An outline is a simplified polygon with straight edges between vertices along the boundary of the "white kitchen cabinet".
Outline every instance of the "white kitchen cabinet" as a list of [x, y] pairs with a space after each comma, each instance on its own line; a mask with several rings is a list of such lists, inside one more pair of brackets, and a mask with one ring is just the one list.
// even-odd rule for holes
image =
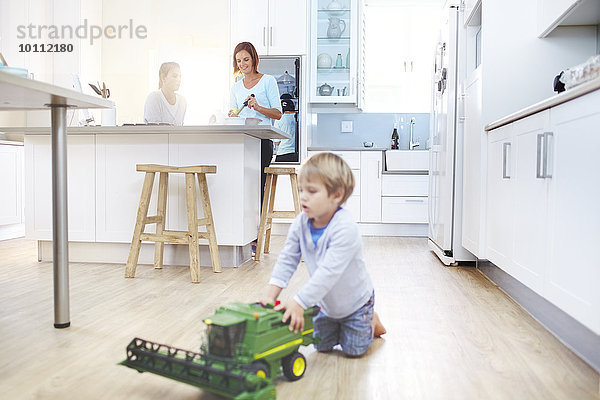
[[359, 4], [357, 0], [311, 0], [310, 33], [311, 47], [310, 67], [311, 75], [309, 87], [309, 101], [315, 103], [357, 103], [359, 90], [359, 73], [360, 69], [358, 64], [359, 34], [358, 24], [359, 18]]
[[488, 134], [487, 179], [487, 200], [486, 249], [487, 258], [495, 264], [506, 270], [509, 274], [511, 273], [512, 241], [512, 222], [514, 218], [514, 205], [515, 197], [513, 191], [514, 168], [512, 160], [513, 148], [513, 143], [511, 135], [513, 125], [506, 125], [492, 131]]
[[481, 68], [478, 68], [473, 74], [465, 86], [464, 109], [463, 164], [463, 190], [462, 213], [462, 246], [480, 259], [485, 259], [485, 228], [487, 161], [486, 157], [488, 144], [482, 121], [482, 91]]
[[[110, 135], [96, 135], [96, 153], [91, 155], [91, 160], [96, 159], [97, 170], [95, 175], [96, 189], [96, 242], [116, 242], [127, 243], [131, 241], [135, 224], [140, 197], [145, 174], [136, 170], [136, 164], [158, 164], [169, 165], [168, 149], [169, 141], [168, 134]], [[158, 178], [156, 176], [149, 209], [151, 216], [156, 208], [158, 185]], [[149, 225], [148, 232], [153, 230], [155, 225]], [[69, 180], [69, 188], [74, 186]], [[70, 143], [74, 136], [69, 136]]]
[[600, 278], [596, 249], [599, 240], [600, 213], [597, 204], [600, 193], [600, 187], [594, 179], [597, 158], [596, 151], [600, 143], [596, 130], [600, 122], [600, 111], [597, 106], [600, 101], [600, 90], [567, 102], [491, 131], [488, 136], [487, 227], [487, 258], [531, 289], [550, 301], [596, 333], [600, 333], [600, 291], [596, 290]]
[[428, 197], [429, 181], [429, 175], [424, 175], [384, 174], [382, 181], [382, 196], [387, 197], [397, 196], [406, 197]]
[[[69, 241], [95, 241], [95, 172], [94, 135], [75, 135], [69, 136], [67, 145], [68, 213], [68, 235]], [[28, 167], [26, 171], [25, 189], [26, 197], [26, 235], [28, 239], [39, 240], [52, 240], [52, 192], [51, 137], [47, 135], [25, 135], [25, 162]], [[114, 196], [121, 195], [115, 191]]]
[[593, 330], [596, 334], [600, 334], [600, 291], [597, 286], [600, 281], [600, 272], [598, 256], [598, 244], [600, 240], [600, 214], [598, 203], [600, 196], [600, 181], [598, 177], [598, 156], [597, 151], [600, 147], [600, 136], [597, 131], [600, 124], [600, 90], [551, 109], [550, 113], [551, 131], [554, 136], [554, 144], [550, 147], [555, 152], [550, 155], [550, 170], [547, 220], [549, 237], [547, 249], [546, 280], [545, 292], [548, 299]]
[[361, 153], [361, 165], [360, 169], [361, 181], [361, 212], [360, 221], [368, 223], [377, 223], [381, 222], [381, 200], [382, 178], [382, 152], [378, 151], [365, 151]]
[[23, 189], [22, 178], [23, 180], [23, 146], [15, 143], [14, 145], [10, 144], [0, 144], [0, 184], [2, 188], [0, 192], [0, 225], [18, 224], [22, 223], [23, 205], [22, 199]]
[[428, 197], [382, 197], [381, 202], [382, 222], [392, 223], [428, 224]]
[[541, 170], [544, 153], [542, 146], [544, 140], [548, 140], [549, 135], [543, 136], [548, 129], [549, 117], [549, 110], [546, 110], [512, 123], [513, 141], [514, 173], [512, 177], [513, 181], [513, 217], [514, 224], [512, 238], [512, 275], [531, 289], [539, 294], [543, 294], [543, 278], [546, 260], [546, 227], [548, 179], [544, 178]]
[[537, 0], [538, 14], [538, 34], [541, 38], [546, 37], [552, 33], [558, 26], [596, 25], [600, 22], [600, 3], [595, 0]]
[[231, 41], [233, 49], [236, 44], [245, 41], [251, 42], [255, 47], [259, 55], [300, 55], [307, 54], [307, 3], [303, 0], [231, 0]]
[[[431, 85], [434, 61], [434, 50], [439, 28], [440, 5], [426, 4], [388, 4], [392, 2], [376, 2], [365, 7], [365, 17], [367, 33], [365, 37], [365, 83], [366, 89], [365, 110], [376, 112], [401, 112], [429, 113], [431, 109]], [[382, 51], [381, 43], [388, 43], [391, 39], [394, 44], [388, 51]]]

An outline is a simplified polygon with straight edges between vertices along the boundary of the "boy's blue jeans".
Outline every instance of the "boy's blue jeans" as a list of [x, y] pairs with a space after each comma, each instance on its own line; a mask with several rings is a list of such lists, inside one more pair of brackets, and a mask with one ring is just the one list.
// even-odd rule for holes
[[340, 344], [344, 352], [350, 355], [360, 355], [366, 352], [373, 340], [372, 322], [373, 318], [374, 300], [374, 292], [368, 301], [356, 311], [346, 317], [339, 319], [330, 318], [320, 311], [313, 319], [314, 336], [322, 338], [316, 347], [318, 351], [323, 352], [332, 350], [335, 345]]

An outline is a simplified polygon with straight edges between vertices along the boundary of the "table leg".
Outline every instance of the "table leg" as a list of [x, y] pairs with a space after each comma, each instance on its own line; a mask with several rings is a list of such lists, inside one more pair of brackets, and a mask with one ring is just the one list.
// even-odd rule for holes
[[53, 209], [53, 261], [54, 295], [54, 328], [66, 328], [70, 326], [69, 293], [68, 239], [67, 188], [67, 142], [66, 119], [66, 106], [60, 105], [51, 105], [52, 143], [52, 187]]

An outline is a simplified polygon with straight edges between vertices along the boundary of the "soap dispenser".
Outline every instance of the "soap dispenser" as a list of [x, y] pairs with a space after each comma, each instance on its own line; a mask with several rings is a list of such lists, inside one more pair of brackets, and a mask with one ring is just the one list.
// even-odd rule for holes
[[393, 132], [392, 131], [391, 142], [391, 149], [394, 150], [398, 150], [399, 148], [399, 137], [397, 129], [397, 123], [394, 123]]

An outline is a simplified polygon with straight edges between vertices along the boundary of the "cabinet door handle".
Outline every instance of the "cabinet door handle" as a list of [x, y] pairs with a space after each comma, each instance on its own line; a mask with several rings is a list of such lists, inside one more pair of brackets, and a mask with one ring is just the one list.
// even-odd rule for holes
[[413, 72], [413, 61], [411, 61], [410, 64], [411, 68], [411, 72]]
[[503, 179], [510, 179], [510, 177], [508, 167], [508, 160], [511, 144], [510, 142], [505, 142], [507, 143], [503, 143], [503, 170], [502, 168], [503, 174]]
[[377, 174], [377, 178], [379, 179], [380, 177], [381, 163], [379, 159], [378, 161]]
[[269, 33], [270, 46], [273, 46], [273, 27], [270, 27], [270, 35]]
[[406, 199], [405, 202], [410, 203], [408, 202], [417, 203], [423, 203], [424, 201], [424, 199]]
[[266, 27], [263, 27], [263, 46], [266, 46]]
[[542, 156], [544, 146], [545, 148], [544, 142], [545, 142], [544, 138], [544, 134], [542, 133], [537, 135], [536, 158], [536, 178], [539, 179], [543, 179], [544, 177], [544, 165], [543, 167], [544, 162], [542, 158], [546, 158]]
[[405, 60], [404, 62], [404, 69], [406, 73], [407, 71], [407, 64]]
[[543, 174], [544, 178], [552, 178], [552, 162], [553, 164], [552, 156], [552, 152], [553, 132], [544, 132], [544, 138], [543, 161]]

